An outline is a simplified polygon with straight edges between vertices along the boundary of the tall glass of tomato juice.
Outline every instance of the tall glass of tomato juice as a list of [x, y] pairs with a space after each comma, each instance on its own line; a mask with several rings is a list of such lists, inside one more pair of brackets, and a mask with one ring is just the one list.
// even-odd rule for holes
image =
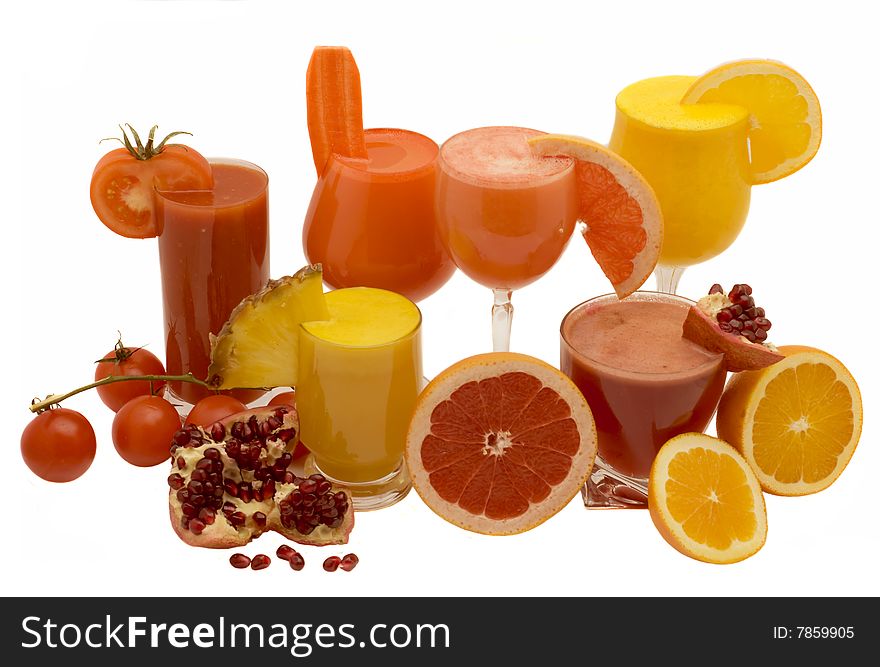
[[[206, 379], [210, 360], [210, 334], [216, 334], [242, 299], [261, 289], [269, 277], [268, 176], [259, 166], [244, 161], [231, 159], [210, 159], [215, 187], [211, 190], [164, 192], [155, 192], [166, 340], [166, 369], [169, 374], [191, 373], [197, 378]], [[212, 392], [192, 383], [172, 382], [169, 388], [174, 398], [192, 404]], [[232, 394], [245, 402], [253, 401], [263, 393], [258, 390], [233, 390]]]

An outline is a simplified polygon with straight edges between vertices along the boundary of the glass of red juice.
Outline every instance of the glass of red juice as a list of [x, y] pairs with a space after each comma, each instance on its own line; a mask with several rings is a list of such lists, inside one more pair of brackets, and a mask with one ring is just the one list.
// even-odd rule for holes
[[702, 432], [712, 418], [724, 387], [726, 370], [723, 356], [712, 353], [682, 337], [682, 325], [692, 301], [675, 295], [653, 292], [638, 292], [621, 301], [613, 294], [594, 298], [575, 307], [564, 318], [561, 327], [560, 368], [578, 386], [592, 410], [598, 434], [598, 453], [594, 469], [583, 491], [585, 504], [589, 507], [647, 508], [647, 477], [657, 451], [671, 437], [687, 432]]
[[[218, 332], [240, 301], [263, 287], [269, 278], [268, 175], [259, 167], [244, 160], [210, 159], [214, 182], [213, 190], [156, 192], [155, 196], [166, 338], [166, 371], [173, 375], [192, 373], [197, 379], [206, 379], [210, 358], [210, 335]], [[169, 385], [172, 401], [192, 404], [213, 392], [195, 383], [173, 382]], [[260, 390], [232, 390], [231, 394], [248, 404], [263, 394]]]

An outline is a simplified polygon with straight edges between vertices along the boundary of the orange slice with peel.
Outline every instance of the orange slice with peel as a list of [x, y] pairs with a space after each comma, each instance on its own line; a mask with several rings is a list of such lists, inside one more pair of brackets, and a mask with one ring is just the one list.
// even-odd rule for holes
[[784, 64], [770, 60], [742, 60], [721, 65], [698, 78], [690, 87], [681, 100], [683, 104], [710, 103], [734, 104], [746, 108], [750, 115], [749, 139], [753, 182], [757, 184], [771, 182], [789, 175], [802, 168], [815, 156], [821, 142], [822, 130], [822, 115], [818, 98], [809, 83], [797, 72]]
[[597, 447], [596, 432], [592, 414], [583, 396], [571, 380], [555, 368], [535, 358], [515, 353], [489, 353], [463, 359], [438, 375], [420, 394], [408, 433], [405, 456], [415, 490], [433, 511], [453, 524], [475, 532], [496, 535], [519, 533], [533, 528], [555, 514], [578, 493], [592, 469]]
[[722, 397], [717, 413], [717, 433], [740, 451], [754, 470], [764, 490], [775, 495], [794, 496], [810, 494], [826, 489], [838, 478], [853, 456], [861, 433], [863, 413], [859, 388], [854, 378], [840, 361], [823, 351], [806, 346], [782, 346], [778, 349], [786, 357], [768, 368], [736, 374], [731, 380]]
[[601, 144], [577, 136], [549, 134], [535, 137], [528, 140], [534, 152], [542, 156], [565, 155], [575, 159], [579, 204], [579, 218], [586, 226], [583, 235], [595, 259], [612, 284], [618, 296], [624, 298], [638, 289], [652, 273], [658, 261], [663, 233], [662, 215], [659, 202], [652, 188], [640, 173], [628, 162]]
[[362, 100], [359, 70], [353, 56], [348, 48], [339, 46], [317, 46], [314, 50], [308, 66], [306, 78], [307, 122], [316, 171], [320, 177], [330, 156], [334, 154], [349, 158], [368, 159], [362, 116]]
[[686, 433], [668, 440], [656, 455], [650, 474], [648, 488], [648, 505], [653, 522], [666, 541], [683, 554], [700, 561], [720, 564], [740, 561], [756, 553], [765, 543], [767, 531], [766, 509], [760, 485], [754, 473], [742, 456], [730, 445], [716, 438], [699, 433]]

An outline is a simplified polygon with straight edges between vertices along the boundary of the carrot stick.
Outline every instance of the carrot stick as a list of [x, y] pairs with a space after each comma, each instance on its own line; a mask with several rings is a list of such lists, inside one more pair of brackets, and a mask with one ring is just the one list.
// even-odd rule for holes
[[349, 48], [318, 46], [314, 50], [308, 66], [306, 78], [307, 121], [315, 166], [319, 177], [332, 153], [350, 158], [367, 159], [367, 155], [362, 118], [362, 102], [359, 71]]

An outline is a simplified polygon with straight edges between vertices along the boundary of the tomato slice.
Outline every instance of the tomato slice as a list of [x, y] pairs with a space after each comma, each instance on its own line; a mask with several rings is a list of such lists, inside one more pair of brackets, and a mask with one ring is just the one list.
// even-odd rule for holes
[[101, 222], [116, 233], [128, 238], [150, 238], [158, 235], [154, 211], [153, 198], [154, 189], [174, 191], [185, 190], [211, 190], [213, 182], [210, 164], [203, 156], [190, 147], [176, 144], [164, 146], [158, 153], [147, 159], [138, 159], [126, 148], [115, 149], [107, 154], [98, 162], [93, 173], [90, 188], [91, 203]]

